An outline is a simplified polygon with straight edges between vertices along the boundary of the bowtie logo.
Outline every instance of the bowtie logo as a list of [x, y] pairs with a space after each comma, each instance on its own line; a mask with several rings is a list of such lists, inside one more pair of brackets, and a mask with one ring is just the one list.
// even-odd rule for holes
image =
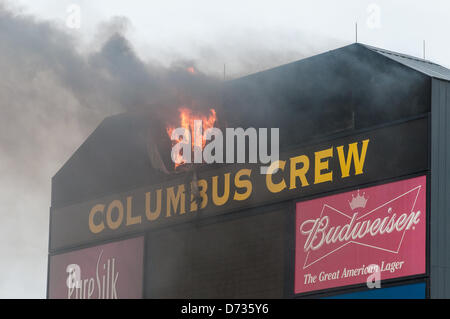
[[361, 196], [359, 192], [349, 201], [351, 212], [344, 212], [324, 203], [318, 218], [305, 220], [300, 226], [300, 233], [307, 238], [303, 247], [306, 254], [303, 270], [349, 245], [359, 245], [396, 254], [399, 252], [406, 231], [414, 230], [416, 225], [421, 221], [421, 211], [414, 208], [422, 186], [419, 185], [394, 198], [381, 203], [369, 211], [364, 211], [369, 198], [364, 192]]

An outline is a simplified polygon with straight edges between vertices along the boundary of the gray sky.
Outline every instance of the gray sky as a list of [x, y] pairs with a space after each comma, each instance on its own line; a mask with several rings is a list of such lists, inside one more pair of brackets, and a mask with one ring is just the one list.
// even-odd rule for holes
[[[162, 1], [114, 0], [19, 0], [13, 2], [0, 0], [10, 11], [37, 19], [37, 25], [46, 21], [61, 35], [66, 34], [71, 43], [60, 47], [69, 47], [82, 56], [99, 50], [104, 40], [116, 29], [124, 33], [141, 60], [166, 67], [179, 60], [192, 60], [201, 71], [218, 77], [223, 71], [223, 64], [227, 64], [227, 77], [233, 77], [275, 66], [354, 42], [355, 38], [355, 22], [358, 21], [358, 40], [363, 43], [420, 57], [423, 53], [423, 40], [426, 40], [426, 58], [450, 68], [450, 43], [447, 39], [450, 28], [450, 0], [421, 1], [407, 0], [368, 1], [362, 0], [344, 1], [284, 1], [248, 0], [206, 1], [166, 0]], [[29, 120], [24, 127], [29, 127], [28, 123], [35, 123], [35, 130], [30, 129], [29, 136], [33, 136], [33, 148], [40, 143], [48, 145], [44, 149], [37, 147], [31, 155], [25, 151], [30, 145], [22, 141], [13, 150], [5, 140], [21, 138], [0, 128], [0, 149], [4, 155], [0, 160], [0, 171], [3, 175], [0, 184], [0, 254], [0, 297], [45, 298], [48, 236], [48, 208], [50, 204], [50, 179], [101, 120], [104, 113], [98, 112], [98, 117], [83, 116], [73, 120], [78, 115], [83, 103], [53, 75], [51, 67], [47, 66], [25, 84], [22, 90], [7, 90], [28, 77], [16, 75], [13, 68], [8, 74], [3, 71], [0, 83], [0, 104], [5, 121], [12, 122], [8, 115], [14, 116], [13, 109], [26, 108]], [[70, 4], [79, 4], [81, 20], [80, 28], [70, 28], [66, 25], [69, 14], [67, 10]], [[53, 121], [34, 121], [49, 104], [58, 108], [60, 124], [55, 125]], [[89, 91], [87, 101], [100, 101], [99, 104], [115, 104], [106, 97], [93, 96]], [[94, 118], [91, 122], [79, 120], [87, 117]], [[6, 65], [0, 64], [0, 70], [8, 70]], [[27, 161], [31, 156], [39, 165]]]
[[[313, 46], [316, 37], [332, 38], [349, 44], [355, 40], [354, 22], [358, 22], [359, 41], [371, 45], [416, 56], [422, 57], [422, 41], [426, 40], [427, 58], [445, 66], [450, 66], [450, 57], [446, 31], [450, 29], [450, 2], [446, 0], [421, 1], [415, 0], [389, 0], [379, 1], [351, 0], [335, 1], [331, 0], [305, 1], [230, 0], [226, 1], [196, 0], [189, 1], [179, 0], [158, 1], [154, 0], [144, 2], [137, 0], [118, 1], [112, 0], [28, 0], [19, 0], [25, 11], [34, 14], [39, 18], [52, 20], [64, 25], [68, 15], [66, 11], [69, 4], [77, 4], [81, 7], [82, 27], [75, 32], [85, 40], [92, 39], [99, 24], [115, 16], [128, 17], [131, 27], [129, 35], [141, 56], [156, 56], [160, 58], [168, 51], [175, 52], [184, 56], [194, 54], [196, 46], [217, 45], [226, 34], [246, 36], [246, 31], [257, 33], [259, 37], [253, 41], [273, 43], [275, 34], [282, 36], [276, 42], [285, 46]], [[295, 40], [295, 33], [303, 34], [309, 42], [297, 44]], [[230, 56], [228, 63], [232, 66], [234, 62]]]

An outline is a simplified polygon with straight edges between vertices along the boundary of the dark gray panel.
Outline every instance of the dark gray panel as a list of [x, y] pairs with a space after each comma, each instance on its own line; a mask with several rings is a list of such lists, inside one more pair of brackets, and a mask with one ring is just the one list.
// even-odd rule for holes
[[449, 250], [450, 230], [450, 217], [448, 216], [450, 212], [450, 185], [448, 184], [450, 180], [450, 149], [449, 145], [450, 139], [450, 83], [445, 81], [437, 80], [432, 80], [432, 105], [431, 160], [431, 218], [430, 222], [431, 240], [431, 275], [430, 290], [432, 298], [450, 298], [450, 255]]
[[285, 219], [288, 208], [258, 215], [203, 225], [192, 225], [188, 227], [168, 228], [158, 232], [148, 237], [146, 253], [147, 262], [145, 272], [146, 298], [283, 298], [284, 275], [285, 225]]

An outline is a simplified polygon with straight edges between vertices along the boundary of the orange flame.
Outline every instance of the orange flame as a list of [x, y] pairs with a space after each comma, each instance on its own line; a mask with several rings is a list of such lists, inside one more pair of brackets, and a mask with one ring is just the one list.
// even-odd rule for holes
[[[214, 109], [210, 109], [210, 115], [207, 116], [197, 113], [186, 107], [179, 107], [179, 115], [180, 121], [178, 126], [167, 125], [166, 130], [170, 139], [173, 131], [178, 127], [181, 127], [185, 129], [190, 131], [191, 135], [191, 143], [192, 151], [196, 147], [203, 149], [206, 144], [206, 139], [204, 133], [207, 129], [214, 127], [214, 125], [217, 119], [216, 112]], [[181, 165], [186, 164], [181, 154], [177, 154], [177, 162], [180, 162], [175, 164], [175, 168]], [[194, 120], [202, 120], [202, 125], [201, 129], [203, 134], [200, 134], [200, 127], [194, 128]], [[182, 141], [182, 139], [172, 140], [172, 146]], [[194, 136], [201, 136], [201, 140], [194, 141]], [[194, 132], [195, 128], [199, 131]], [[197, 142], [197, 145], [194, 143]]]

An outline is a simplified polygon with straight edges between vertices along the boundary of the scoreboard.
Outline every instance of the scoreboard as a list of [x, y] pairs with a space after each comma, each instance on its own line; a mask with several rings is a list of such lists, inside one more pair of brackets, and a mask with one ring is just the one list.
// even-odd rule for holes
[[[374, 265], [380, 267], [381, 281], [391, 283], [427, 278], [427, 187], [429, 170], [428, 153], [428, 120], [426, 116], [358, 133], [325, 140], [317, 144], [302, 146], [280, 154], [279, 171], [262, 176], [256, 164], [234, 164], [212, 169], [198, 170], [197, 182], [202, 194], [200, 203], [193, 201], [192, 182], [181, 176], [163, 184], [151, 185], [81, 203], [51, 210], [49, 273], [49, 297], [89, 298], [134, 297], [156, 298], [211, 297], [223, 298], [266, 297], [279, 298], [329, 294], [343, 289], [364, 287], [368, 276], [374, 272], [367, 266]], [[78, 275], [69, 265], [78, 265], [82, 286], [66, 285]], [[100, 278], [99, 269], [105, 273], [105, 284]], [[298, 157], [309, 163], [299, 163]]]

